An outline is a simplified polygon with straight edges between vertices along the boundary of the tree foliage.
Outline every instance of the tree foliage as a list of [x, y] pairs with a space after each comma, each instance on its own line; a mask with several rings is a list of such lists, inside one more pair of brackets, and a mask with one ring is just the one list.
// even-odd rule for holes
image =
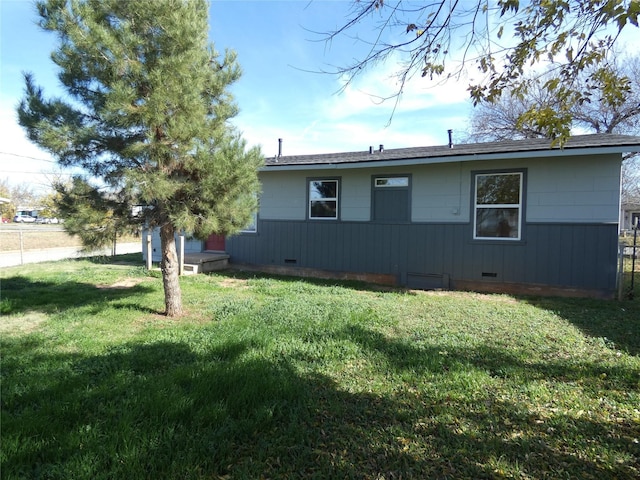
[[[594, 86], [601, 85], [603, 94], [611, 99], [623, 99], [629, 87], [621, 78], [610, 76], [610, 70], [597, 68], [603, 61], [625, 27], [638, 28], [640, 2], [633, 0], [532, 0], [524, 3], [519, 0], [492, 0], [415, 2], [408, 0], [358, 0], [353, 3], [352, 16], [336, 30], [328, 33], [326, 39], [332, 40], [339, 36], [352, 35], [367, 46], [366, 54], [350, 64], [337, 68], [334, 72], [346, 77], [347, 84], [367, 68], [389, 59], [399, 61], [397, 98], [401, 95], [407, 80], [417, 75], [434, 80], [460, 79], [471, 64], [479, 70], [470, 82], [469, 93], [475, 104], [496, 101], [505, 91], [517, 98], [527, 94], [531, 84], [525, 77], [534, 64], [547, 63], [551, 68], [544, 85], [560, 103], [556, 110], [531, 108], [527, 113], [526, 121], [562, 141], [569, 133], [572, 107], [591, 100]], [[575, 81], [586, 70], [590, 71], [585, 88]]]
[[[606, 64], [593, 69], [602, 72], [606, 70], [607, 74], [591, 75], [591, 69], [585, 70], [577, 79], [581, 89], [590, 89], [593, 93], [589, 101], [574, 104], [569, 111], [570, 118], [568, 126], [574, 130], [592, 133], [610, 133], [640, 135], [640, 57], [623, 57], [611, 55]], [[555, 96], [553, 92], [545, 88], [547, 76], [526, 78], [530, 86], [526, 95], [516, 96], [504, 94], [494, 102], [482, 102], [474, 110], [471, 117], [469, 141], [496, 141], [512, 139], [552, 137], [552, 132], [540, 128], [532, 118], [531, 111], [556, 111], [562, 108], [562, 99]], [[622, 194], [623, 202], [640, 203], [640, 164], [637, 154], [629, 154], [624, 156], [622, 171]], [[594, 76], [604, 82], [609, 78], [617, 78], [626, 85], [627, 93], [622, 99], [608, 95], [603, 85], [593, 83]]]
[[[574, 104], [568, 112], [570, 117], [568, 126], [574, 130], [596, 133], [614, 133], [636, 135], [640, 134], [640, 57], [621, 57], [612, 55], [605, 65], [583, 71], [576, 80], [578, 88], [592, 91], [590, 100]], [[552, 137], [552, 132], [542, 129], [530, 118], [533, 110], [549, 110], [556, 111], [562, 107], [562, 100], [544, 86], [552, 74], [524, 77], [530, 87], [525, 95], [515, 96], [505, 93], [493, 102], [481, 102], [472, 113], [470, 125], [470, 141], [491, 141], [522, 138], [537, 138]], [[616, 78], [625, 85], [626, 94], [620, 99], [607, 95], [604, 83], [607, 78]], [[601, 78], [600, 83], [594, 85], [592, 77]]]
[[[69, 188], [58, 185], [68, 217], [65, 227], [76, 230], [87, 244], [107, 243], [113, 238], [100, 233], [144, 224], [161, 229], [162, 265], [167, 315], [179, 315], [182, 310], [175, 240], [176, 232], [184, 230], [202, 239], [211, 233], [232, 234], [248, 224], [256, 207], [257, 169], [263, 160], [258, 148], [248, 149], [245, 142], [229, 122], [238, 111], [227, 88], [240, 77], [240, 70], [233, 52], [218, 53], [208, 41], [208, 3], [204, 0], [156, 0], [149, 2], [110, 0], [45, 0], [37, 3], [41, 28], [57, 34], [59, 44], [51, 58], [60, 69], [59, 78], [68, 98], [47, 98], [29, 74], [25, 75], [25, 96], [18, 109], [19, 119], [30, 139], [53, 154], [62, 166], [82, 167], [87, 175], [73, 179]], [[144, 206], [139, 215], [131, 214], [135, 206]], [[94, 227], [84, 230], [82, 224]]]

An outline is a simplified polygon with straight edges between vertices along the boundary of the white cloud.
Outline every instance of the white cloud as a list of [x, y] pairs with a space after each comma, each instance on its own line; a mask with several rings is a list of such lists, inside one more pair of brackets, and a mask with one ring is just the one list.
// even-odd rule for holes
[[7, 180], [12, 185], [24, 185], [38, 192], [47, 190], [50, 186], [54, 174], [58, 169], [51, 155], [39, 148], [27, 138], [25, 132], [18, 123], [14, 103], [2, 99], [0, 103], [0, 130], [3, 134], [3, 140], [0, 146], [0, 177]]
[[[359, 114], [377, 114], [386, 111], [388, 116], [393, 112], [396, 101], [395, 95], [399, 92], [401, 85], [397, 77], [399, 62], [398, 58], [391, 58], [382, 66], [373, 68], [363, 73], [346, 86], [342, 92], [321, 104], [322, 112], [326, 118], [341, 118], [352, 117]], [[402, 88], [402, 92], [397, 105], [396, 112], [414, 112], [447, 105], [463, 104], [469, 101], [468, 80], [464, 75], [460, 78], [438, 79], [431, 80], [418, 76], [413, 76], [406, 81]]]

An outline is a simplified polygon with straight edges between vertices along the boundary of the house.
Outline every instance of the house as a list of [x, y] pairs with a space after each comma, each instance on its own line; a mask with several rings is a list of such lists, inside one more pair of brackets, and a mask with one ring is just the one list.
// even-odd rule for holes
[[632, 232], [635, 226], [640, 225], [640, 203], [630, 202], [624, 202], [621, 207], [620, 218], [620, 228], [622, 232], [626, 234]]
[[206, 242], [188, 241], [186, 251], [218, 250], [228, 253], [232, 264], [266, 271], [306, 276], [326, 276], [358, 279], [421, 289], [454, 289], [496, 292], [612, 297], [616, 291], [620, 198], [620, 177], [622, 153], [640, 151], [640, 137], [597, 134], [571, 137], [562, 149], [543, 139], [394, 149], [372, 148], [359, 152], [271, 157], [260, 171], [262, 190], [256, 223], [244, 232], [226, 239], [214, 236]]

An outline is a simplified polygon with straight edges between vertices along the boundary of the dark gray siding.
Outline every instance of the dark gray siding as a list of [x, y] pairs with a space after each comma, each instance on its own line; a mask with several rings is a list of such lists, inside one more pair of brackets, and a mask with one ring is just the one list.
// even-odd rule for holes
[[[523, 242], [502, 242], [471, 241], [472, 233], [470, 224], [394, 224], [359, 222], [324, 222], [259, 220], [258, 234], [238, 235], [227, 240], [227, 251], [231, 256], [232, 263], [302, 267], [339, 272], [356, 272], [395, 275], [399, 284], [429, 282], [441, 275], [455, 288], [456, 281], [528, 284], [587, 290], [614, 291], [616, 280], [617, 224], [577, 224], [539, 223], [527, 224]], [[421, 275], [433, 276], [422, 280], [414, 280]]]
[[373, 190], [373, 219], [376, 221], [406, 222], [410, 220], [409, 197], [409, 189], [383, 188], [378, 188]]

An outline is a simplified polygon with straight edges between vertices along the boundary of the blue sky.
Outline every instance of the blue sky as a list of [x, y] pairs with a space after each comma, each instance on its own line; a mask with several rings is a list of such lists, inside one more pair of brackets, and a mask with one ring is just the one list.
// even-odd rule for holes
[[[393, 59], [367, 70], [339, 94], [344, 84], [338, 76], [316, 72], [331, 70], [334, 65], [343, 66], [362, 56], [364, 46], [345, 35], [327, 44], [321, 35], [314, 33], [331, 31], [343, 25], [353, 5], [352, 0], [212, 0], [210, 10], [210, 39], [220, 51], [230, 47], [237, 52], [244, 76], [231, 88], [241, 112], [233, 121], [250, 145], [260, 145], [265, 156], [274, 156], [278, 149], [278, 138], [283, 138], [283, 155], [367, 150], [369, 146], [391, 148], [447, 144], [447, 129], [453, 129], [455, 142], [464, 141], [472, 108], [467, 89], [469, 79], [451, 80], [442, 85], [434, 85], [421, 78], [414, 78], [408, 83], [390, 124], [394, 101], [380, 102], [377, 98], [387, 96], [398, 90], [394, 75], [398, 64]], [[29, 184], [35, 190], [47, 189], [58, 167], [50, 156], [30, 143], [17, 123], [15, 109], [23, 93], [24, 82], [22, 72], [33, 72], [36, 83], [44, 87], [45, 95], [63, 96], [63, 91], [58, 87], [57, 70], [48, 57], [57, 44], [55, 36], [40, 30], [36, 25], [37, 17], [32, 0], [0, 0], [0, 155], [0, 179], [7, 179], [14, 184]], [[631, 42], [637, 43], [635, 28], [630, 34]], [[395, 35], [407, 35], [401, 28]]]
[[[313, 72], [331, 70], [332, 65], [344, 65], [358, 56], [360, 46], [347, 36], [328, 45], [317, 32], [330, 31], [340, 26], [348, 14], [352, 4], [349, 0], [229, 1], [213, 0], [210, 11], [210, 39], [219, 51], [232, 47], [237, 53], [244, 75], [232, 88], [241, 112], [233, 121], [250, 145], [261, 145], [265, 156], [276, 155], [278, 147], [278, 138], [282, 138], [284, 155], [361, 150], [381, 144], [388, 148], [442, 144], [447, 143], [447, 129], [452, 128], [461, 139], [471, 108], [464, 82], [433, 88], [420, 81], [412, 82], [388, 126], [394, 105], [392, 101], [380, 104], [375, 95], [384, 96], [395, 91], [394, 66], [392, 61], [368, 71], [342, 93], [337, 93], [344, 84], [337, 76]], [[15, 109], [23, 93], [22, 71], [32, 72], [47, 95], [64, 95], [58, 86], [57, 71], [48, 57], [57, 44], [54, 36], [37, 28], [35, 9], [30, 0], [0, 0], [0, 129], [3, 139], [0, 145], [0, 179], [8, 178], [11, 184], [27, 183], [36, 190], [48, 187], [53, 172], [60, 171], [49, 155], [30, 143], [17, 123]]]

